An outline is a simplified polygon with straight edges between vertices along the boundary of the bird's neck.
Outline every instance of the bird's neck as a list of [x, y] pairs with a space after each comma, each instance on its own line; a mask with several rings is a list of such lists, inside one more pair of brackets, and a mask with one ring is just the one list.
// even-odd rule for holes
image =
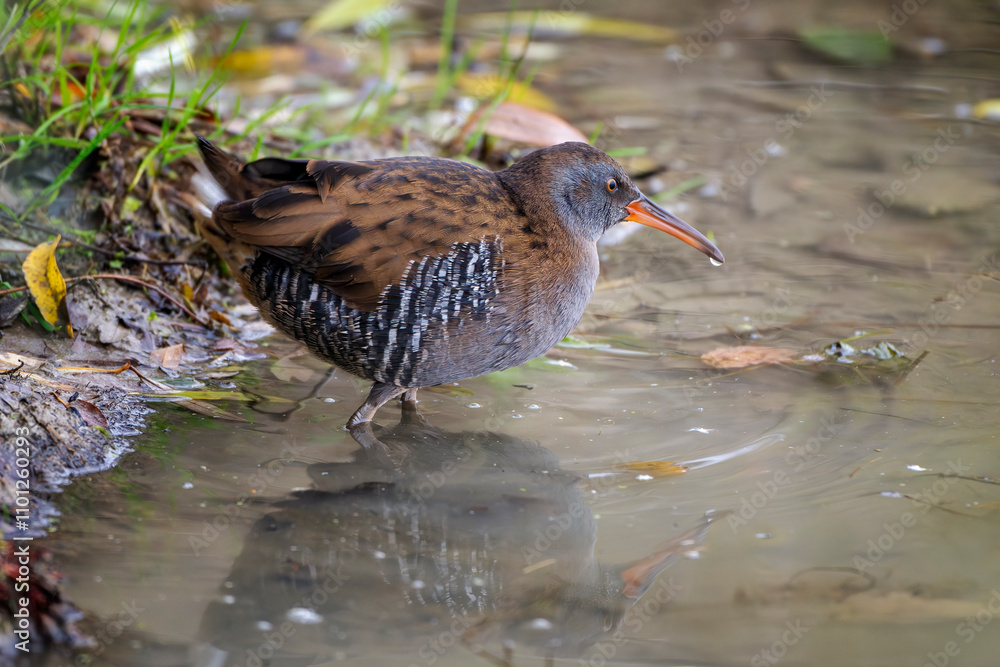
[[[532, 164], [525, 162], [520, 162], [494, 174], [497, 179], [517, 208], [519, 212], [534, 225], [557, 220], [557, 213], [545, 185], [548, 181]], [[539, 191], [539, 188], [546, 188], [546, 191]]]

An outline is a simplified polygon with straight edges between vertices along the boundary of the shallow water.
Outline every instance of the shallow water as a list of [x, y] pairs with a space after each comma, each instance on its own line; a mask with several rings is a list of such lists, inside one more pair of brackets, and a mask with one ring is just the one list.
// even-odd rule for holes
[[[1000, 606], [997, 321], [1000, 309], [996, 125], [956, 117], [996, 89], [996, 55], [962, 49], [989, 43], [981, 8], [925, 5], [905, 26], [911, 37], [938, 36], [958, 51], [933, 62], [905, 55], [878, 70], [833, 65], [787, 40], [758, 38], [768, 29], [841, 20], [869, 28], [892, 10], [855, 4], [830, 9], [750, 4], [701, 55], [679, 68], [660, 48], [610, 40], [559, 42], [560, 55], [537, 80], [581, 127], [605, 122], [604, 148], [644, 145], [673, 168], [659, 177], [662, 188], [701, 173], [727, 193], [704, 191], [682, 197], [676, 211], [702, 231], [712, 231], [728, 262], [718, 269], [685, 245], [646, 229], [604, 250], [604, 276], [580, 331], [584, 345], [557, 347], [541, 362], [439, 391], [421, 391], [423, 423], [397, 426], [399, 407], [382, 408], [374, 435], [384, 446], [365, 451], [340, 427], [364, 397], [365, 384], [300, 355], [282, 338], [269, 342], [276, 356], [235, 379], [240, 388], [268, 398], [238, 409], [252, 424], [223, 423], [163, 404], [157, 425], [118, 470], [77, 481], [60, 500], [64, 517], [50, 545], [63, 567], [67, 596], [109, 621], [96, 629], [102, 651], [95, 664], [304, 665], [346, 660], [371, 665], [490, 664], [461, 644], [481, 642], [496, 657], [506, 639], [516, 665], [538, 664], [547, 653], [568, 664], [994, 664], [1000, 648]], [[890, 341], [911, 359], [928, 353], [908, 374], [873, 377], [850, 364], [788, 364], [736, 370], [709, 369], [697, 357], [716, 348], [754, 343], [814, 354], [859, 332], [884, 332], [853, 345]], [[727, 8], [685, 7], [657, 15], [649, 4], [631, 3], [623, 11], [665, 25], [696, 26]], [[632, 463], [669, 461], [689, 467], [685, 474], [647, 476]], [[649, 591], [637, 602], [627, 584], [639, 571]]]

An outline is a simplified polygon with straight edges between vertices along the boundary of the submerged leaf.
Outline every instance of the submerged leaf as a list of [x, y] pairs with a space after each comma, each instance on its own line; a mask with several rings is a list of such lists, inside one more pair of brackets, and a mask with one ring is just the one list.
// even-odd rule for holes
[[836, 27], [820, 27], [801, 30], [800, 35], [807, 46], [833, 59], [853, 64], [868, 65], [880, 65], [890, 61], [892, 53], [892, 46], [889, 40], [878, 31], [859, 31]]
[[706, 353], [701, 356], [701, 361], [714, 368], [741, 368], [763, 364], [767, 365], [784, 363], [795, 361], [799, 354], [797, 350], [786, 348], [772, 348], [757, 346], [739, 346], [730, 348], [720, 348]]
[[55, 260], [55, 250], [60, 240], [58, 235], [53, 241], [39, 244], [27, 257], [22, 265], [26, 283], [41, 314], [48, 323], [54, 327], [66, 324], [68, 333], [72, 338], [73, 332], [66, 305], [66, 285]]

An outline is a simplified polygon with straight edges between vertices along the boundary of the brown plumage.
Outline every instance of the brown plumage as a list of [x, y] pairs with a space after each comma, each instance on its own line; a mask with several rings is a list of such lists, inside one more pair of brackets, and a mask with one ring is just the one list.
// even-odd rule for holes
[[568, 143], [537, 151], [499, 173], [444, 158], [408, 157], [356, 162], [267, 158], [246, 164], [199, 137], [199, 147], [210, 171], [231, 199], [216, 206], [212, 220], [200, 222], [202, 233], [233, 270], [244, 291], [268, 321], [325, 360], [375, 383], [367, 400], [351, 417], [350, 426], [369, 421], [381, 405], [406, 391], [405, 400], [414, 400], [416, 389], [513, 367], [545, 352], [575, 327], [592, 293], [598, 271], [596, 241], [612, 225], [627, 218], [669, 232], [720, 262], [723, 255], [705, 237], [645, 198], [613, 159], [587, 144]]

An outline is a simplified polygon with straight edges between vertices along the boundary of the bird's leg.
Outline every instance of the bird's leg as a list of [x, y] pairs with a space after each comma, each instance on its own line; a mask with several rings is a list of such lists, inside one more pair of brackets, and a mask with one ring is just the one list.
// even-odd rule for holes
[[418, 402], [416, 397], [417, 395], [417, 389], [413, 388], [409, 388], [403, 393], [401, 398], [402, 406], [402, 410], [404, 417], [409, 413], [414, 413], [419, 414]]
[[377, 437], [374, 432], [371, 421], [364, 421], [357, 424], [348, 425], [347, 430], [354, 439], [365, 451], [368, 457], [368, 462], [380, 468], [401, 471], [400, 467], [402, 463], [410, 453], [410, 449], [405, 446], [389, 446]]
[[402, 411], [400, 424], [407, 426], [419, 425], [428, 426], [429, 424], [419, 410], [418, 403], [416, 399], [417, 389], [413, 388], [406, 390], [402, 398]]
[[347, 425], [350, 428], [358, 425], [362, 423], [371, 421], [376, 411], [383, 405], [408, 390], [392, 384], [380, 382], [376, 382], [372, 387], [368, 396], [364, 403], [357, 409], [351, 417]]

